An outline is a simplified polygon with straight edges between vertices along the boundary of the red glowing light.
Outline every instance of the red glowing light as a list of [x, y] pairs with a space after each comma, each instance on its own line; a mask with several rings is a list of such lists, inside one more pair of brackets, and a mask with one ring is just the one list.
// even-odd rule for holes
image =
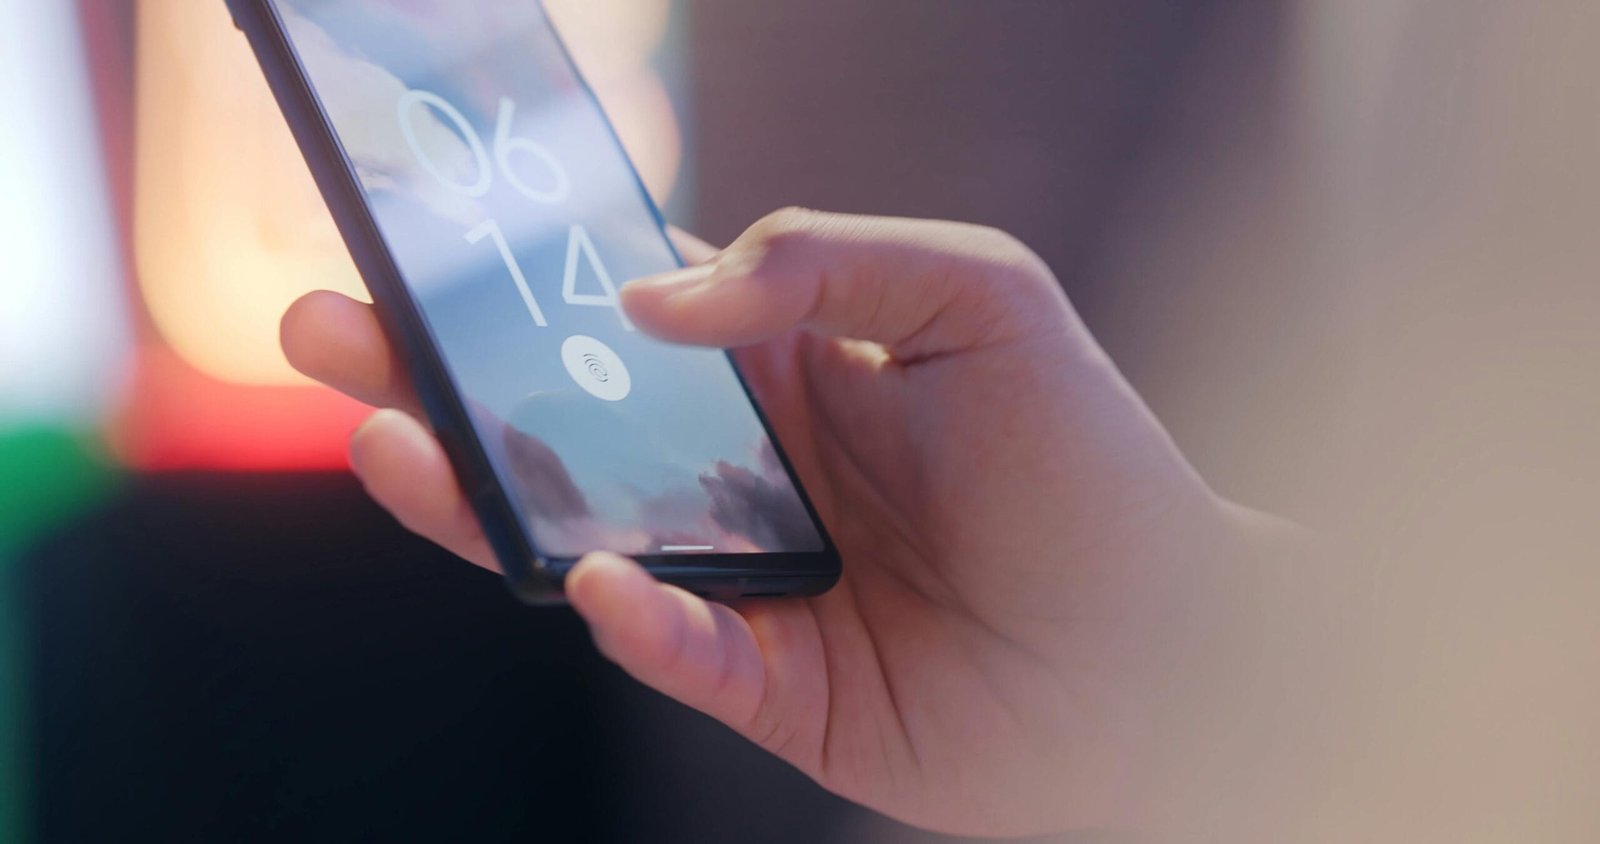
[[316, 387], [270, 387], [232, 384], [205, 376], [163, 345], [145, 344], [141, 349], [130, 399], [108, 435], [113, 455], [135, 469], [158, 471], [191, 470], [289, 471], [304, 470], [346, 470], [346, 442], [369, 409], [328, 389]]

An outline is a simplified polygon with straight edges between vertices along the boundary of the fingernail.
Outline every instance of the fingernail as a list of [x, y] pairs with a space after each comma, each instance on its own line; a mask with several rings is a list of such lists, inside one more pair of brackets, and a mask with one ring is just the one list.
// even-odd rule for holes
[[711, 279], [717, 268], [717, 264], [702, 264], [634, 280], [624, 285], [624, 289], [647, 290], [662, 296], [675, 296], [700, 287]]

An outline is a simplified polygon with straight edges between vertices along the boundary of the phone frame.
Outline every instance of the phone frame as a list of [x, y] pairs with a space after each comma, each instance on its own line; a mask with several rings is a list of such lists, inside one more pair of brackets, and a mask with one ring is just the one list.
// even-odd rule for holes
[[[351, 163], [291, 43], [272, 0], [225, 0], [238, 28], [244, 32], [373, 301], [383, 330], [406, 364], [418, 397], [515, 595], [531, 605], [562, 602], [562, 583], [577, 559], [541, 555], [494, 471], [433, 335], [382, 236]], [[731, 354], [727, 358], [821, 537], [823, 551], [746, 554], [653, 554], [635, 558], [659, 579], [713, 599], [808, 596], [828, 591], [840, 577], [841, 561], [833, 541]], [[666, 219], [643, 183], [603, 107], [540, 1], [538, 5], [584, 95], [594, 104], [677, 264], [683, 267], [684, 261], [668, 235]]]

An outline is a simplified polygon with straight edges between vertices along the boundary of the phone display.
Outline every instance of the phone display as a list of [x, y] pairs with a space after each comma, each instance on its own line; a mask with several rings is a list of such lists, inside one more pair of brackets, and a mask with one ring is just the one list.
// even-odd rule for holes
[[566, 558], [601, 549], [639, 556], [803, 553], [824, 551], [825, 537], [725, 353], [661, 343], [636, 330], [618, 304], [618, 287], [626, 280], [680, 266], [659, 218], [601, 110], [536, 2], [461, 2], [457, 0], [266, 0], [360, 187], [362, 198], [500, 486], [540, 557]]

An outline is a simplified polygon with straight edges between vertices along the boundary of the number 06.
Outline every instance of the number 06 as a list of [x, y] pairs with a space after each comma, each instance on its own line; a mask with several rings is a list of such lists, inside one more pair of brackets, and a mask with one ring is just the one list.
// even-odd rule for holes
[[[402, 136], [421, 167], [442, 185], [455, 192], [473, 198], [482, 198], [492, 189], [495, 165], [513, 189], [530, 200], [543, 204], [559, 204], [566, 201], [571, 192], [571, 181], [566, 169], [548, 148], [530, 139], [513, 137], [516, 103], [509, 98], [500, 98], [494, 142], [493, 162], [481, 137], [461, 111], [438, 94], [424, 90], [410, 90], [401, 96], [397, 109]], [[434, 110], [449, 122], [467, 146], [475, 165], [476, 178], [469, 182], [462, 182], [431, 158], [418, 135], [415, 112], [420, 107]], [[512, 166], [512, 156], [520, 155], [533, 157], [550, 172], [552, 178], [549, 187], [536, 188], [520, 177]]]

